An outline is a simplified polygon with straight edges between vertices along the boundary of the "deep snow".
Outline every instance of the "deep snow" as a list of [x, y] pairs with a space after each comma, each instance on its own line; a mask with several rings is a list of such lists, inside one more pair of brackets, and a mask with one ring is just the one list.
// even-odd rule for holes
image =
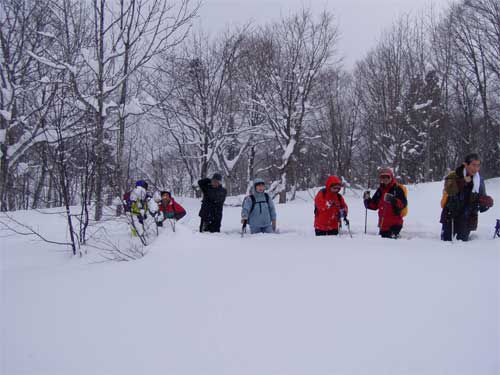
[[[409, 194], [410, 210], [401, 240], [383, 240], [376, 236], [376, 213], [369, 212], [369, 235], [363, 235], [364, 213], [359, 192], [347, 192], [354, 238], [314, 238], [312, 231], [313, 214], [312, 193], [302, 192], [294, 202], [277, 206], [280, 234], [239, 237], [239, 207], [225, 207], [222, 234], [201, 234], [196, 232], [199, 201], [179, 198], [189, 213], [175, 233], [164, 229], [145, 257], [139, 261], [95, 263], [99, 256], [93, 249], [83, 258], [74, 258], [61, 248], [15, 236], [1, 238], [1, 350], [1, 375], [134, 374], [234, 374], [424, 375], [500, 375], [500, 239], [492, 240], [494, 219], [500, 218], [500, 178], [487, 182], [488, 191], [498, 205], [479, 217], [479, 230], [469, 243], [444, 243], [439, 241], [439, 201], [442, 183], [411, 186]], [[64, 239], [62, 217], [34, 212], [17, 212], [15, 217], [30, 223], [51, 238]], [[128, 237], [128, 228], [110, 223], [107, 228], [111, 235]], [[241, 198], [232, 198], [229, 203], [236, 203]]]

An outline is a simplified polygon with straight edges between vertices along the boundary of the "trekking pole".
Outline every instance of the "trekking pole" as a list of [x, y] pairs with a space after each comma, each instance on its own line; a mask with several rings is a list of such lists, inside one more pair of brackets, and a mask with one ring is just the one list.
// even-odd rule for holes
[[353, 238], [352, 233], [350, 228], [350, 224], [349, 220], [345, 217], [344, 218], [344, 223], [345, 223], [348, 230], [348, 232], [350, 236], [350, 238]]
[[243, 238], [246, 232], [247, 223], [247, 219], [246, 221], [245, 219], [242, 225], [241, 236]]
[[454, 232], [454, 220], [455, 219], [451, 218], [451, 242], [453, 242]]

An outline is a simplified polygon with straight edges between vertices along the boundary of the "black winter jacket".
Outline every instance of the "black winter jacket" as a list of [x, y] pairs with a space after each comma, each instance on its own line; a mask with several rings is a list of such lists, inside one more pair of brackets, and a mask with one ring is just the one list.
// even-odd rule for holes
[[205, 222], [220, 221], [222, 218], [222, 214], [224, 202], [226, 198], [227, 192], [225, 188], [221, 186], [216, 188], [212, 187], [210, 179], [205, 178], [198, 181], [198, 184], [203, 194], [202, 204], [200, 210], [199, 215]]

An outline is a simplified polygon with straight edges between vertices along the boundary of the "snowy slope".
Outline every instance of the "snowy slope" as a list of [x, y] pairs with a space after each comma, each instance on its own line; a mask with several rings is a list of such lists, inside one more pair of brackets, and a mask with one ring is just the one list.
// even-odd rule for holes
[[[500, 179], [488, 180], [487, 189], [499, 206], [480, 216], [479, 230], [470, 243], [443, 243], [439, 241], [439, 201], [442, 183], [410, 187], [410, 211], [401, 241], [383, 240], [376, 236], [376, 213], [369, 213], [369, 234], [364, 236], [364, 210], [357, 191], [346, 194], [355, 238], [315, 238], [312, 233], [312, 193], [302, 192], [296, 201], [278, 206], [280, 234], [239, 237], [239, 207], [226, 207], [222, 234], [200, 234], [196, 232], [199, 202], [191, 199], [179, 199], [190, 212], [175, 234], [164, 229], [144, 259], [123, 263], [95, 263], [95, 252], [82, 259], [72, 258], [59, 248], [45, 244], [29, 242], [26, 237], [9, 237], [1, 239], [1, 354], [0, 373], [8, 375], [125, 374], [219, 374], [442, 375], [498, 375], [500, 371], [500, 278], [500, 240], [492, 240], [494, 220], [500, 216]], [[20, 211], [15, 217], [30, 222], [52, 238], [64, 239], [61, 217]], [[127, 229], [110, 225], [109, 230], [126, 237]]]

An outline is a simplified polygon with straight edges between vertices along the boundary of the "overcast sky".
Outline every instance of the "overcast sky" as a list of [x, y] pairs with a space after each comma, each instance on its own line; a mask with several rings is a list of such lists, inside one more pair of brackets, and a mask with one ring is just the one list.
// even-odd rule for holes
[[219, 31], [232, 24], [243, 24], [249, 20], [260, 23], [279, 18], [281, 14], [287, 15], [303, 6], [309, 7], [315, 12], [319, 12], [325, 8], [333, 12], [337, 18], [341, 35], [339, 51], [344, 57], [344, 65], [351, 68], [355, 61], [363, 57], [366, 52], [376, 44], [377, 39], [382, 31], [390, 26], [393, 20], [399, 15], [406, 12], [415, 12], [428, 7], [432, 4], [438, 8], [444, 8], [451, 0], [299, 0], [203, 0], [198, 22], [205, 29], [212, 33]]

